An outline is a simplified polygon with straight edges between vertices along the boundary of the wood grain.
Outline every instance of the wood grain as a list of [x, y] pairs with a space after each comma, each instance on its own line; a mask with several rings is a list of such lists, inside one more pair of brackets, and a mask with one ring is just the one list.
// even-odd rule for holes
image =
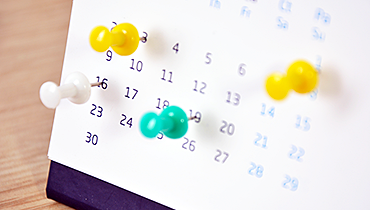
[[45, 191], [49, 165], [47, 154], [53, 119], [54, 111], [46, 109], [40, 102], [38, 92], [42, 83], [48, 80], [59, 82], [61, 72], [68, 29], [72, 0], [57, 0], [53, 1], [41, 0], [28, 1], [24, 0], [1, 0], [0, 7], [0, 126], [0, 209], [69, 209], [68, 207], [46, 198]]

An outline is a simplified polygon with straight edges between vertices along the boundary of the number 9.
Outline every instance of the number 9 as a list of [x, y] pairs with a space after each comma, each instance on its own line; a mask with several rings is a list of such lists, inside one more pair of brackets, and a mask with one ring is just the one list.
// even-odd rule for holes
[[110, 50], [109, 49], [106, 53], [106, 54], [108, 58], [106, 58], [107, 61], [111, 61], [112, 57], [112, 51]]

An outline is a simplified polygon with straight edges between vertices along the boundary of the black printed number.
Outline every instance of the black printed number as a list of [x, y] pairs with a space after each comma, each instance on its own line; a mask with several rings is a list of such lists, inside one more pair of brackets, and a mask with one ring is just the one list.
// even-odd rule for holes
[[224, 163], [227, 159], [229, 156], [230, 155], [226, 152], [220, 151], [222, 150], [217, 149], [216, 151], [217, 153], [214, 159], [216, 162]]
[[201, 112], [198, 111], [194, 113], [196, 114], [193, 115], [193, 112], [190, 108], [190, 118], [194, 118], [194, 122], [199, 123], [201, 120], [202, 116]]
[[164, 108], [169, 106], [169, 102], [167, 100], [163, 100], [163, 102], [161, 103], [162, 100], [159, 98], [157, 98], [158, 102], [158, 104], [156, 108], [159, 109], [164, 109]]
[[95, 134], [90, 133], [92, 132], [87, 132], [87, 137], [86, 135], [87, 139], [85, 140], [87, 143], [91, 143], [90, 142], [94, 145], [97, 145], [98, 141], [98, 136]]
[[[129, 93], [130, 93], [130, 87], [126, 87], [127, 91], [127, 92], [125, 96], [126, 98], [130, 98]], [[138, 90], [134, 89], [132, 89], [134, 92], [133, 96], [131, 98], [133, 100], [137, 94], [138, 92]]]
[[[100, 87], [105, 90], [106, 88], [107, 90], [108, 84], [108, 79], [106, 78], [104, 78], [100, 81], [102, 82], [101, 85], [97, 86]], [[95, 77], [97, 78], [97, 81], [99, 84], [100, 80], [100, 76]]]
[[132, 118], [129, 118], [126, 122], [127, 116], [125, 114], [121, 114], [123, 118], [121, 119], [120, 124], [120, 125], [124, 126], [128, 125], [126, 126], [129, 126], [130, 129], [132, 126], [132, 120], [133, 122]]
[[244, 76], [246, 74], [246, 70], [245, 67], [246, 69], [246, 64], [242, 63], [239, 65], [238, 72], [240, 76]]
[[141, 72], [141, 71], [143, 68], [143, 62], [141, 61], [137, 61], [135, 66], [135, 60], [133, 59], [131, 59], [132, 63], [131, 67], [130, 68], [130, 69], [135, 70], [139, 71], [137, 72]]
[[107, 61], [111, 61], [112, 59], [112, 51], [110, 50], [109, 49], [106, 53], [106, 54], [108, 58], [106, 58]]
[[142, 43], [146, 43], [147, 42], [148, 34], [147, 32], [143, 32], [144, 34], [144, 35], [141, 39]]
[[173, 47], [172, 49], [176, 52], [174, 53], [178, 53], [179, 49], [179, 43], [176, 43]]
[[90, 110], [90, 114], [98, 117], [102, 117], [103, 108], [100, 106], [98, 106], [94, 104], [92, 104], [93, 107], [91, 111]]
[[[172, 83], [172, 72], [167, 71], [167, 72], [166, 74], [166, 70], [165, 69], [161, 70], [163, 71], [163, 75], [161, 79], [164, 81], [169, 81], [167, 82]], [[167, 74], [168, 76], [165, 75]], [[168, 79], [165, 78], [167, 77]]]
[[[204, 82], [199, 82], [196, 80], [194, 80], [195, 84], [195, 86], [193, 90], [197, 92], [199, 91], [202, 95], [203, 94], [205, 93], [204, 90], [207, 86], [208, 85]], [[198, 87], [198, 82], [199, 84], [200, 87]]]
[[234, 134], [235, 129], [235, 125], [231, 123], [229, 123], [223, 120], [222, 123], [222, 127], [221, 125], [220, 131], [221, 133], [225, 133], [231, 136], [232, 135]]
[[197, 143], [193, 140], [189, 140], [188, 138], [184, 137], [185, 141], [182, 145], [182, 148], [188, 150], [190, 150], [192, 153], [195, 149], [195, 143]]
[[226, 102], [228, 103], [236, 106], [239, 105], [241, 97], [240, 94], [236, 93], [233, 93], [229, 91], [227, 91], [227, 98]]
[[161, 140], [162, 138], [163, 140], [163, 136], [164, 136], [162, 132], [159, 132], [157, 136], [157, 139]]
[[207, 52], [206, 55], [206, 59], [205, 63], [207, 64], [211, 64], [212, 60], [211, 58], [212, 54], [209, 52]]

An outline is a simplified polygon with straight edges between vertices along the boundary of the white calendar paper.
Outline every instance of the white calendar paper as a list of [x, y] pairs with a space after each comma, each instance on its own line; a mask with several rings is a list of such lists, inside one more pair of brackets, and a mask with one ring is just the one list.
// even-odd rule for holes
[[[82, 105], [77, 105], [63, 99], [56, 110], [48, 156], [50, 159], [175, 209], [370, 209], [370, 131], [370, 90], [369, 86], [370, 30], [370, 1], [330, 1], [265, 0], [245, 1], [206, 0], [152, 1], [96, 1], [74, 0], [61, 81], [70, 73], [78, 71], [86, 75], [91, 82], [107, 79], [107, 89], [93, 87], [89, 101]], [[285, 72], [289, 65], [297, 59], [304, 59], [315, 65], [320, 72], [320, 83], [318, 89], [307, 95], [292, 93], [282, 102], [275, 101], [268, 96], [264, 88], [266, 77], [274, 71]], [[102, 25], [110, 28], [127, 21], [138, 28], [140, 35], [148, 34], [148, 42], [140, 43], [136, 52], [129, 56], [120, 56], [112, 51], [101, 53], [95, 52], [89, 45], [89, 34], [95, 26]], [[160, 136], [151, 140], [143, 137], [139, 129], [139, 123], [142, 116], [149, 111], [160, 113], [167, 104], [181, 107], [190, 116], [199, 115], [201, 120], [189, 121], [189, 129], [185, 137], [175, 140]]]

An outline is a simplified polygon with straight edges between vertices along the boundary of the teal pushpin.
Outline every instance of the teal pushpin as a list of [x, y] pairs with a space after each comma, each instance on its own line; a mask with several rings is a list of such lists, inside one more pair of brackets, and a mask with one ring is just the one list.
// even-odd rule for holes
[[156, 137], [159, 132], [162, 131], [164, 135], [172, 139], [177, 139], [183, 137], [186, 133], [188, 129], [188, 119], [186, 113], [180, 108], [176, 106], [170, 106], [165, 108], [160, 115], [155, 114], [157, 113], [150, 112], [144, 115], [141, 120], [140, 125], [140, 129], [142, 133], [145, 137], [152, 138]]

